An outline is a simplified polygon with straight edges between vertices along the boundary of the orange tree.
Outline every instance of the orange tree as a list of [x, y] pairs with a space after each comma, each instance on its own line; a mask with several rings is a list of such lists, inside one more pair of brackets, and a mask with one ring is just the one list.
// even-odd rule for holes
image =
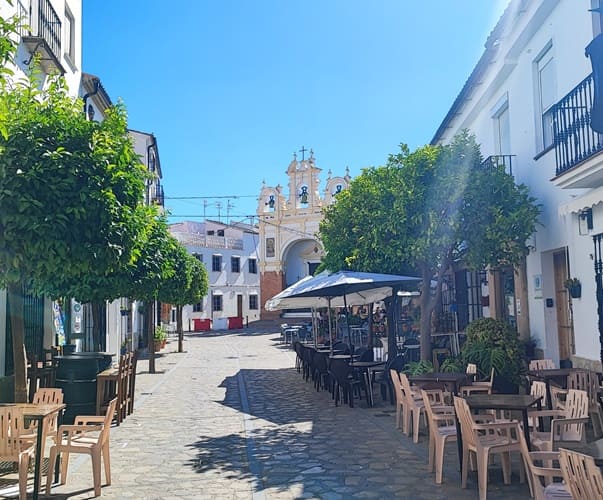
[[320, 237], [327, 253], [320, 266], [332, 270], [348, 269], [398, 274], [415, 273], [422, 277], [421, 290], [421, 358], [431, 360], [431, 316], [441, 292], [444, 276], [454, 262], [463, 261], [468, 268], [476, 269], [503, 264], [518, 264], [526, 253], [526, 240], [535, 230], [540, 210], [525, 185], [518, 185], [502, 166], [483, 166], [479, 147], [472, 136], [463, 131], [446, 146], [424, 146], [411, 153], [404, 144], [399, 153], [390, 156], [385, 166], [366, 169], [350, 183], [349, 189], [338, 194], [336, 203], [326, 208], [320, 227]]

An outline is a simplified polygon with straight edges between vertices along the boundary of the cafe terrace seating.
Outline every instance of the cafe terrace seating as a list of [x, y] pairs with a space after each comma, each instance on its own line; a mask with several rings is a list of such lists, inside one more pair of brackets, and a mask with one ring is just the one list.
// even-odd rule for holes
[[565, 485], [559, 482], [553, 482], [553, 480], [562, 478], [562, 472], [560, 468], [553, 467], [554, 463], [559, 461], [559, 452], [529, 451], [523, 432], [518, 433], [521, 449], [521, 454], [525, 467], [532, 498], [536, 500], [567, 499], [572, 498]]
[[454, 405], [457, 417], [460, 423], [463, 449], [462, 466], [462, 488], [466, 488], [470, 454], [473, 453], [476, 457], [477, 463], [479, 496], [481, 500], [486, 500], [487, 494], [488, 468], [490, 454], [495, 453], [501, 454], [504, 483], [510, 485], [511, 477], [511, 469], [510, 452], [515, 451], [521, 452], [521, 447], [518, 434], [522, 432], [517, 422], [493, 422], [481, 424], [475, 422], [471, 414], [469, 406], [463, 398], [454, 396]]
[[[420, 417], [423, 413], [425, 424], [427, 425], [425, 419], [423, 398], [418, 389], [413, 389], [408, 379], [407, 375], [403, 373], [398, 374], [402, 389], [403, 399], [403, 432], [409, 436], [412, 428], [413, 434], [413, 442], [418, 444], [419, 434]], [[392, 372], [392, 378], [395, 376]]]
[[33, 457], [35, 449], [35, 442], [21, 437], [27, 432], [24, 425], [24, 418], [22, 409], [11, 406], [0, 407], [0, 461], [5, 462], [13, 462], [18, 464], [19, 484], [19, 500], [26, 500], [27, 496], [27, 478], [30, 461]]
[[457, 438], [455, 419], [454, 407], [450, 405], [444, 405], [444, 393], [440, 390], [421, 390], [425, 410], [427, 417], [429, 432], [429, 470], [433, 472], [435, 467], [436, 478], [435, 480], [436, 484], [441, 484], [443, 473], [444, 449], [447, 442], [456, 442]]
[[603, 477], [600, 469], [595, 463], [594, 459], [587, 455], [561, 448], [559, 460], [562, 474], [571, 495], [574, 500], [583, 500], [599, 499], [603, 498]]
[[534, 418], [553, 417], [550, 425], [551, 430], [547, 432], [536, 431], [532, 431], [532, 446], [541, 451], [552, 451], [556, 449], [556, 442], [583, 441], [585, 436], [584, 429], [585, 424], [589, 422], [588, 415], [588, 399], [585, 391], [570, 389], [567, 394], [566, 405], [563, 410], [544, 410], [529, 412], [529, 416]]
[[472, 394], [480, 393], [491, 394], [494, 380], [495, 369], [491, 367], [490, 378], [484, 381], [475, 381], [468, 385], [460, 387], [459, 391], [461, 395], [466, 396]]
[[60, 454], [60, 485], [66, 484], [69, 456], [72, 452], [91, 455], [93, 475], [94, 492], [95, 496], [101, 496], [101, 458], [104, 464], [106, 484], [111, 485], [110, 455], [109, 448], [110, 444], [109, 438], [111, 423], [116, 410], [117, 398], [113, 398], [109, 403], [104, 416], [77, 416], [73, 425], [60, 425], [57, 435], [57, 443], [51, 448], [46, 487], [46, 495], [50, 494], [52, 481], [51, 476], [59, 454]]

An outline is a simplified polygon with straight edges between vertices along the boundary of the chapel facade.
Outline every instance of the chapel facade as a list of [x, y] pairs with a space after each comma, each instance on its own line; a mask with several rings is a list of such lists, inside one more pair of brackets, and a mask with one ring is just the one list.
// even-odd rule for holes
[[275, 319], [282, 313], [266, 311], [264, 305], [266, 301], [287, 287], [308, 275], [312, 275], [320, 263], [324, 253], [322, 245], [318, 238], [319, 224], [323, 216], [323, 208], [334, 202], [338, 193], [348, 187], [351, 179], [347, 168], [344, 176], [333, 176], [329, 170], [324, 191], [320, 191], [320, 174], [322, 170], [316, 164], [313, 151], [309, 150], [309, 157], [305, 157], [308, 151], [302, 147], [300, 161], [295, 152], [286, 172], [288, 179], [287, 191], [279, 184], [273, 187], [263, 182], [258, 202], [257, 213], [259, 221], [260, 251], [260, 285], [262, 301], [261, 319]]

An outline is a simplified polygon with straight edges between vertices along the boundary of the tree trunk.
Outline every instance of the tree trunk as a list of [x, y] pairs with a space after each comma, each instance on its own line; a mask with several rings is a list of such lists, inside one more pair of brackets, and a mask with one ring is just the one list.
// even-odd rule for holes
[[145, 304], [146, 308], [145, 317], [145, 326], [147, 330], [148, 347], [149, 363], [149, 373], [154, 374], [155, 372], [155, 350], [154, 333], [155, 327], [153, 319], [153, 301], [147, 301]]
[[10, 284], [7, 289], [10, 308], [10, 314], [14, 370], [15, 384], [15, 392], [14, 396], [15, 402], [27, 402], [27, 364], [24, 340], [25, 333], [24, 329], [23, 306], [22, 285], [20, 284]]
[[100, 301], [91, 303], [92, 319], [92, 337], [93, 343], [92, 350], [95, 351], [99, 351], [99, 352], [103, 350], [101, 342], [102, 326], [104, 322], [101, 318], [101, 314], [103, 310], [103, 305]]
[[181, 353], [183, 352], [183, 322], [182, 320], [183, 306], [179, 304], [176, 308], [177, 329], [178, 337], [178, 352]]
[[436, 293], [434, 297], [431, 296], [431, 291], [430, 287], [432, 275], [429, 269], [424, 269], [422, 275], [422, 287], [420, 299], [420, 350], [421, 360], [431, 361], [432, 357], [431, 344], [431, 317], [437, 301], [437, 296], [440, 290], [440, 286], [436, 288]]

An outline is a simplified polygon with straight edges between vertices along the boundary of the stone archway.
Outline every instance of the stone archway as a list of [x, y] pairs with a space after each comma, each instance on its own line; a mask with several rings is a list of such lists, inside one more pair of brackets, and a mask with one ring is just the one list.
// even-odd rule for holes
[[282, 260], [283, 266], [284, 285], [287, 287], [308, 275], [313, 274], [316, 268], [320, 263], [322, 255], [322, 249], [319, 243], [312, 239], [301, 239], [292, 242], [284, 251]]

